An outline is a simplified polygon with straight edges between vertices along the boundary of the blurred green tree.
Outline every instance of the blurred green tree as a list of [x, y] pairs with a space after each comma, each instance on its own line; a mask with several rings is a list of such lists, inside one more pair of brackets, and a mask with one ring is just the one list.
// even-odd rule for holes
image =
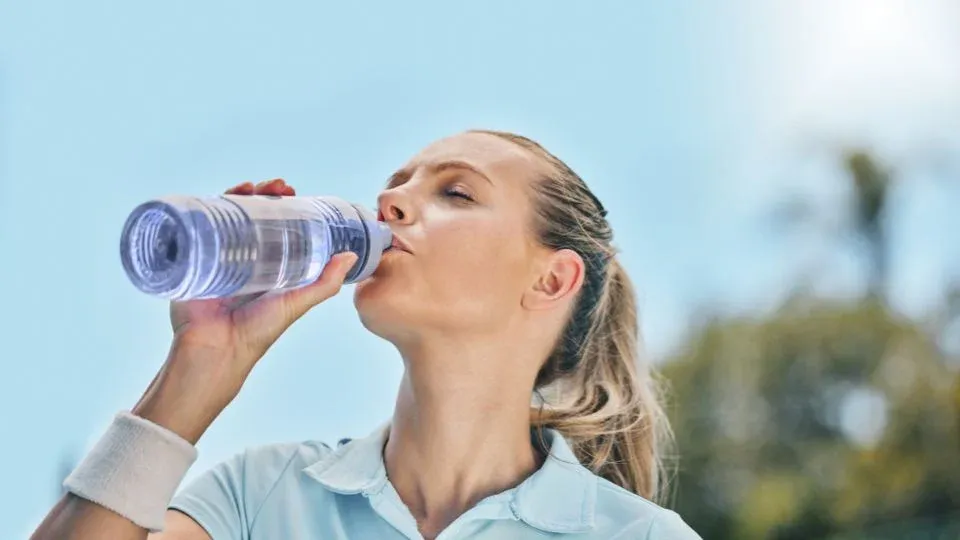
[[891, 311], [882, 296], [886, 280], [887, 245], [882, 222], [891, 175], [865, 152], [850, 152], [844, 160], [853, 186], [851, 212], [856, 233], [868, 243], [870, 267], [866, 296], [853, 302], [829, 301], [798, 292], [773, 314], [755, 318], [713, 318], [701, 323], [683, 350], [663, 366], [672, 389], [670, 413], [681, 455], [675, 486], [675, 507], [707, 539], [912, 538], [957, 538], [960, 530], [960, 385], [928, 328]]
[[922, 328], [891, 313], [882, 303], [869, 299], [851, 304], [795, 301], [766, 319], [714, 320], [704, 325], [684, 352], [664, 367], [673, 390], [671, 415], [682, 457], [677, 478], [676, 507], [707, 538], [755, 538], [810, 539], [915, 518], [946, 519], [960, 507], [960, 458], [957, 451], [956, 387], [936, 345]]

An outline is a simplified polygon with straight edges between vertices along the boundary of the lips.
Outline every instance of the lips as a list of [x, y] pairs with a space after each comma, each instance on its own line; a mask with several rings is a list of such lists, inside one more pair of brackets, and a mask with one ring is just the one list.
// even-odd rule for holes
[[413, 253], [408, 244], [401, 238], [394, 233], [391, 245], [391, 250], [398, 250], [406, 252], [411, 254]]

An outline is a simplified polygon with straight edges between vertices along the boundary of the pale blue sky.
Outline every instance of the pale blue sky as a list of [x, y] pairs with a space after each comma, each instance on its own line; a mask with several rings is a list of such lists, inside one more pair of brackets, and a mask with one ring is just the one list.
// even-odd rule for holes
[[[128, 212], [141, 201], [165, 193], [212, 194], [238, 182], [282, 176], [304, 193], [333, 194], [370, 204], [388, 173], [430, 140], [473, 126], [514, 130], [538, 139], [580, 171], [608, 207], [625, 263], [640, 288], [646, 338], [654, 354], [662, 356], [680, 339], [687, 316], [704, 301], [739, 311], [769, 307], [781, 297], [793, 273], [803, 264], [829, 265], [821, 289], [847, 295], [858, 287], [856, 258], [823, 245], [813, 233], [783, 235], [764, 232], [765, 215], [791, 192], [824, 201], [829, 226], [831, 197], [841, 183], [830, 152], [837, 143], [868, 144], [897, 165], [905, 181], [895, 193], [893, 295], [896, 305], [914, 315], [937, 304], [943, 283], [960, 272], [960, 245], [945, 245], [944, 228], [960, 226], [955, 208], [960, 199], [960, 6], [948, 0], [921, 2], [870, 0], [796, 2], [792, 9], [762, 1], [696, 2], [371, 2], [352, 4], [297, 1], [136, 3], [0, 0], [0, 279], [8, 288], [0, 315], [0, 430], [6, 437], [0, 448], [7, 486], [0, 509], [0, 538], [24, 537], [52, 504], [62, 452], [87, 450], [117, 410], [131, 407], [164, 359], [169, 337], [166, 304], [138, 293], [126, 280], [118, 258], [118, 234]], [[366, 433], [389, 415], [401, 366], [391, 348], [363, 331], [346, 294], [306, 316], [269, 352], [237, 399], [202, 440], [194, 474], [248, 445], [308, 438], [332, 439]]]

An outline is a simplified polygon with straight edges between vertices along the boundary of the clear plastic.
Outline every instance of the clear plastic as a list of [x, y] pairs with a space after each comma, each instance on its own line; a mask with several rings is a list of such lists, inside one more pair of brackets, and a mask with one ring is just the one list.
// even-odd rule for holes
[[392, 232], [369, 210], [334, 197], [224, 196], [208, 198], [172, 196], [152, 200], [136, 207], [127, 219], [122, 232], [120, 249], [122, 264], [131, 282], [144, 293], [173, 300], [223, 298], [273, 290], [299, 287], [315, 281], [334, 254], [349, 251], [356, 253], [359, 259], [346, 277], [348, 283], [359, 281], [373, 273], [383, 253], [392, 243]]

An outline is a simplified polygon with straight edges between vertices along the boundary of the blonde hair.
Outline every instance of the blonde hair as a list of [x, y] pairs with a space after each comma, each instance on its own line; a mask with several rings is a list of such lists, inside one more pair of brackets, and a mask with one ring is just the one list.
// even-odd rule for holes
[[546, 161], [552, 171], [533, 184], [535, 215], [534, 230], [543, 245], [556, 249], [571, 249], [581, 256], [585, 264], [585, 279], [570, 319], [537, 377], [535, 390], [552, 389], [552, 402], [531, 411], [533, 428], [554, 428], [568, 440], [580, 462], [602, 477], [634, 493], [652, 500], [660, 500], [666, 490], [665, 451], [673, 439], [660, 399], [660, 394], [651, 365], [640, 362], [640, 341], [635, 291], [628, 276], [616, 258], [616, 249], [611, 245], [613, 234], [602, 205], [579, 176], [558, 158], [534, 141], [516, 134], [485, 130], [473, 130], [510, 141]]

